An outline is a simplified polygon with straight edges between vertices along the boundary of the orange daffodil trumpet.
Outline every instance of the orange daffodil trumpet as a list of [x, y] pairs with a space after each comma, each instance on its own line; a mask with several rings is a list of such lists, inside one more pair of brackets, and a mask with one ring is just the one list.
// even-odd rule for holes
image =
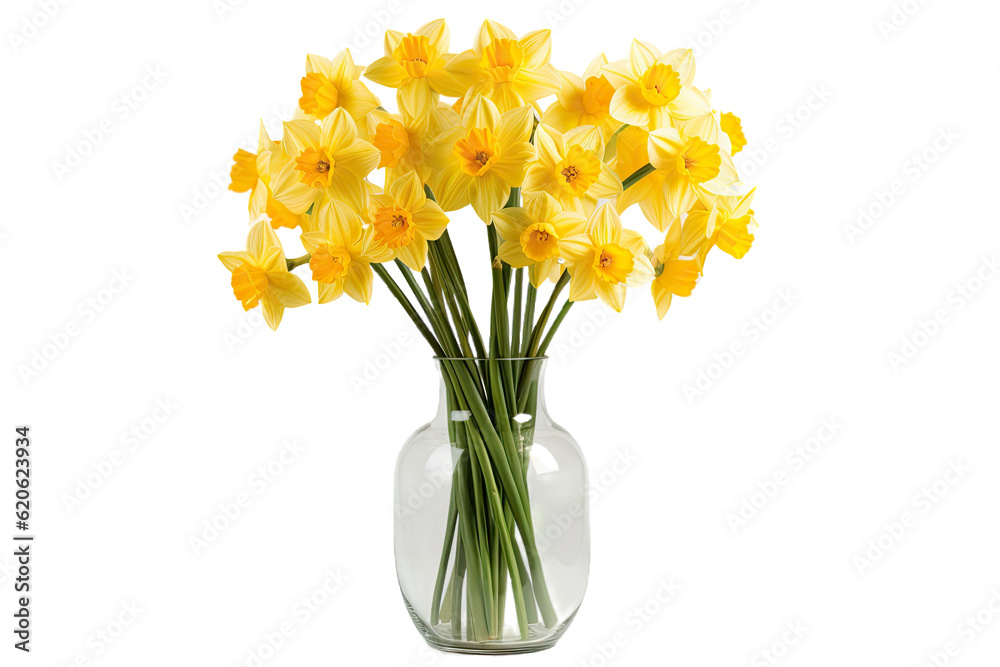
[[[711, 91], [696, 87], [694, 54], [685, 48], [661, 52], [652, 44], [634, 39], [624, 59], [610, 62], [602, 52], [579, 74], [554, 68], [550, 30], [518, 33], [494, 21], [485, 21], [471, 40], [471, 48], [451, 53], [451, 35], [441, 18], [408, 31], [387, 30], [383, 55], [367, 66], [357, 65], [348, 49], [332, 57], [308, 55], [295, 117], [284, 123], [282, 136], [275, 141], [261, 125], [256, 152], [240, 149], [234, 156], [230, 190], [248, 194], [251, 230], [246, 251], [219, 255], [231, 275], [233, 293], [246, 309], [261, 306], [269, 326], [276, 327], [285, 309], [309, 302], [307, 286], [292, 271], [300, 270], [314, 282], [320, 304], [336, 300], [344, 294], [367, 305], [373, 297], [374, 274], [387, 283], [395, 299], [406, 298], [386, 268], [394, 263], [412, 290], [429, 290], [417, 298], [421, 308], [443, 308], [440, 314], [425, 312], [424, 335], [443, 336], [442, 327], [453, 325], [464, 331], [434, 342], [441, 354], [468, 354], [465, 344], [479, 343], [457, 252], [448, 232], [451, 217], [464, 230], [474, 216], [487, 224], [494, 280], [507, 281], [493, 293], [532, 313], [535, 292], [554, 282], [551, 301], [568, 285], [568, 304], [596, 298], [620, 312], [629, 288], [650, 284], [657, 315], [663, 318], [675, 296], [689, 296], [702, 275], [708, 254], [714, 249], [740, 260], [751, 249], [757, 228], [750, 192], [742, 187], [733, 158], [748, 142], [739, 116], [713, 108]], [[543, 322], [533, 322], [523, 334], [495, 348], [541, 344]], [[304, 255], [286, 259], [276, 231], [302, 243]], [[655, 243], [622, 224], [633, 219], [633, 206], [652, 225], [645, 230]], [[374, 90], [380, 85], [395, 91], [396, 111], [384, 108]], [[509, 316], [509, 303], [495, 308], [493, 318]], [[524, 269], [530, 297], [520, 293]], [[449, 340], [460, 347], [444, 349]]]

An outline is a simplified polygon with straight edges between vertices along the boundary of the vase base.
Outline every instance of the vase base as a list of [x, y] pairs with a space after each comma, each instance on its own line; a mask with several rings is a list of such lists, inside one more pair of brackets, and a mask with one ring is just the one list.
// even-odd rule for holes
[[440, 623], [432, 628], [422, 622], [407, 601], [407, 607], [410, 612], [411, 618], [429, 646], [443, 652], [476, 655], [514, 655], [538, 652], [553, 647], [564, 633], [576, 614], [551, 629], [540, 623], [530, 624], [528, 639], [522, 639], [518, 636], [516, 628], [510, 628], [503, 639], [480, 641], [470, 641], [463, 636], [453, 637], [451, 623]]
[[514, 655], [538, 652], [551, 648], [556, 644], [557, 637], [542, 641], [521, 643], [485, 642], [474, 643], [470, 642], [455, 642], [424, 636], [425, 640], [430, 647], [443, 652], [460, 654], [479, 655]]

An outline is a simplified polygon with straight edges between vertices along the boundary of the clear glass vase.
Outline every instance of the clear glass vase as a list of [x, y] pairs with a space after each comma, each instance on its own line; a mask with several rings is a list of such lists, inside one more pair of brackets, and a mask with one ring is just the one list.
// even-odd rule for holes
[[435, 419], [412, 434], [399, 455], [395, 477], [395, 557], [400, 588], [414, 624], [431, 646], [444, 651], [483, 654], [525, 653], [550, 648], [568, 628], [582, 601], [589, 573], [590, 547], [586, 465], [579, 446], [570, 434], [553, 422], [546, 411], [542, 381], [545, 358], [522, 359], [436, 359], [442, 380], [440, 404]]

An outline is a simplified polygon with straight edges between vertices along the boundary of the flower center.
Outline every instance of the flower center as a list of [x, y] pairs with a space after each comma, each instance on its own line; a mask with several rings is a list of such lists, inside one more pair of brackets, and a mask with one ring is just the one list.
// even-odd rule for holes
[[601, 279], [614, 285], [625, 282], [628, 276], [634, 270], [634, 257], [630, 251], [616, 244], [612, 243], [599, 248], [595, 256], [594, 270]]
[[249, 310], [257, 305], [264, 294], [268, 284], [267, 273], [261, 268], [244, 262], [233, 271], [231, 283], [234, 294], [242, 303], [245, 310]]
[[558, 173], [556, 179], [568, 192], [572, 196], [583, 196], [598, 179], [601, 173], [601, 162], [592, 151], [587, 150], [575, 143], [569, 149], [564, 159], [557, 164], [556, 169]]
[[327, 284], [333, 283], [345, 276], [351, 261], [351, 255], [345, 248], [328, 244], [322, 244], [312, 253], [309, 264], [313, 274], [313, 280]]
[[430, 47], [430, 41], [428, 36], [407, 34], [393, 51], [393, 56], [399, 64], [403, 66], [409, 76], [413, 78], [420, 78], [426, 76], [428, 64], [431, 60]]
[[679, 74], [671, 67], [662, 63], [652, 65], [640, 78], [639, 85], [644, 98], [651, 104], [658, 106], [666, 105], [677, 97], [681, 89]]
[[468, 131], [467, 136], [455, 142], [453, 152], [459, 161], [461, 167], [465, 173], [475, 176], [481, 175], [487, 172], [498, 157], [498, 147], [496, 139], [490, 129], [480, 128], [473, 128]]
[[374, 216], [373, 226], [375, 230], [375, 238], [379, 241], [383, 242], [390, 248], [394, 250], [407, 245], [413, 240], [417, 229], [412, 223], [412, 216], [410, 212], [396, 206], [377, 209]]
[[582, 97], [582, 104], [584, 112], [590, 115], [598, 115], [608, 112], [611, 100], [615, 92], [614, 88], [604, 75], [599, 77], [589, 77], [585, 82], [585, 87]]
[[303, 112], [310, 114], [321, 120], [330, 114], [338, 106], [339, 92], [336, 86], [323, 73], [309, 73], [301, 79], [302, 96], [299, 101], [299, 105]]
[[692, 181], [699, 183], [711, 180], [719, 174], [721, 165], [720, 149], [717, 145], [707, 143], [698, 137], [691, 137], [687, 141], [677, 160], [678, 171], [683, 175], [687, 175]]
[[542, 261], [559, 256], [559, 238], [554, 227], [547, 223], [533, 223], [524, 230], [519, 238], [523, 253], [534, 262]]
[[306, 148], [301, 155], [295, 158], [295, 169], [301, 172], [300, 177], [301, 181], [311, 187], [325, 187], [329, 185], [330, 179], [334, 164], [332, 158], [328, 157], [323, 150], [318, 150], [311, 148]]
[[493, 40], [484, 48], [480, 63], [481, 67], [485, 70], [494, 83], [511, 82], [517, 74], [523, 62], [523, 51], [517, 41], [509, 38], [498, 38]]

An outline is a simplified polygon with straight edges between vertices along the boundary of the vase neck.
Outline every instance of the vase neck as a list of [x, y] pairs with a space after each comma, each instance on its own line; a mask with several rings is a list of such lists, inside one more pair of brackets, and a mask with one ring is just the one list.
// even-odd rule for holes
[[440, 380], [439, 403], [436, 422], [463, 421], [474, 417], [477, 408], [484, 406], [494, 424], [497, 416], [496, 403], [502, 397], [505, 402], [508, 418], [520, 423], [526, 423], [535, 419], [548, 421], [545, 403], [544, 384], [544, 374], [548, 359], [544, 357], [501, 359], [435, 358]]

